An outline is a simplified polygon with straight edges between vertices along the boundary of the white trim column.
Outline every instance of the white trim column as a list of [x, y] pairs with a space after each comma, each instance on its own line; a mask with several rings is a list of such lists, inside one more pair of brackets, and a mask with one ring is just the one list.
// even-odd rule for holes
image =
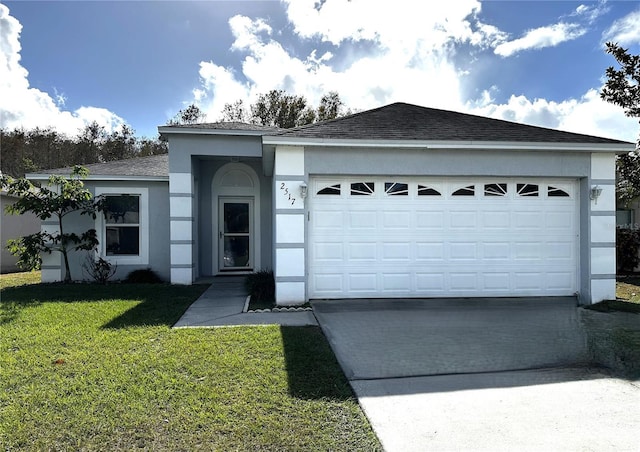
[[303, 304], [306, 300], [305, 241], [305, 201], [302, 196], [301, 187], [304, 182], [304, 147], [278, 146], [275, 152], [274, 179], [274, 201], [275, 211], [274, 234], [275, 241], [274, 264], [274, 272], [276, 288], [276, 304], [280, 305]]
[[[42, 261], [41, 266], [41, 283], [49, 283], [62, 281], [64, 277], [64, 269], [62, 263], [62, 253], [55, 251], [48, 253], [41, 253], [41, 257]], [[60, 230], [58, 222], [53, 220], [43, 220], [41, 226], [41, 231], [52, 234], [59, 233]]]
[[591, 173], [589, 193], [591, 199], [591, 190], [597, 187], [602, 190], [598, 197], [590, 200], [590, 275], [591, 303], [595, 303], [609, 299], [615, 299], [616, 277], [616, 218], [615, 214], [616, 206], [615, 183], [615, 154], [593, 153], [591, 157]]
[[169, 173], [169, 182], [170, 222], [170, 261], [171, 283], [189, 285], [193, 283], [194, 274], [193, 235], [194, 220], [193, 215], [193, 181], [191, 173]]

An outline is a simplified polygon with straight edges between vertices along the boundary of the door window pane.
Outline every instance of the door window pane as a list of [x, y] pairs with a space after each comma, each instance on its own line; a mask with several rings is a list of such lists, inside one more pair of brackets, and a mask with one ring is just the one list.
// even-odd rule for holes
[[224, 203], [224, 233], [249, 233], [249, 205], [246, 203]]
[[224, 255], [223, 259], [224, 263], [224, 267], [245, 267], [249, 265], [249, 237], [245, 236], [239, 237], [224, 237]]

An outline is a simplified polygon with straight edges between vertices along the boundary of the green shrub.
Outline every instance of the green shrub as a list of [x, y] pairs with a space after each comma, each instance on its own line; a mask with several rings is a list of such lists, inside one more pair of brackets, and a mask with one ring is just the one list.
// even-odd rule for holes
[[128, 274], [125, 280], [126, 283], [145, 284], [155, 284], [163, 282], [161, 278], [157, 276], [155, 272], [150, 269], [140, 269], [132, 271]]
[[275, 302], [275, 283], [273, 271], [269, 270], [262, 270], [248, 275], [245, 281], [245, 287], [251, 298], [252, 302]]
[[618, 228], [616, 231], [616, 255], [618, 271], [624, 273], [632, 273], [640, 263], [640, 258], [638, 254], [640, 247], [640, 230], [634, 229], [626, 229]]

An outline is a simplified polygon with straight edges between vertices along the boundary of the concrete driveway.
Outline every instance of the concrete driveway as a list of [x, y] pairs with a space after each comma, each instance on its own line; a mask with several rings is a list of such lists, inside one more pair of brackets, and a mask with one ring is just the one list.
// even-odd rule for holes
[[372, 300], [337, 300], [312, 302], [314, 312], [376, 433], [387, 451], [438, 450], [640, 450], [640, 386], [614, 377], [602, 370], [589, 367], [585, 341], [577, 319], [576, 301], [572, 298], [515, 298], [509, 299]]

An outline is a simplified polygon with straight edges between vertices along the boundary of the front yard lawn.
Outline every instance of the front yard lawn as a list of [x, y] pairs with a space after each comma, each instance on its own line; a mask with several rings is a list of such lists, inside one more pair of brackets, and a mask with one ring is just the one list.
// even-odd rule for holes
[[35, 284], [16, 287], [3, 274], [0, 303], [0, 450], [380, 450], [379, 444], [319, 328], [241, 327], [213, 329], [170, 329], [172, 325], [207, 286], [180, 287], [165, 285], [89, 285]]
[[616, 297], [621, 300], [632, 303], [636, 303], [640, 304], [640, 277], [636, 276], [620, 276], [617, 278], [616, 291]]

